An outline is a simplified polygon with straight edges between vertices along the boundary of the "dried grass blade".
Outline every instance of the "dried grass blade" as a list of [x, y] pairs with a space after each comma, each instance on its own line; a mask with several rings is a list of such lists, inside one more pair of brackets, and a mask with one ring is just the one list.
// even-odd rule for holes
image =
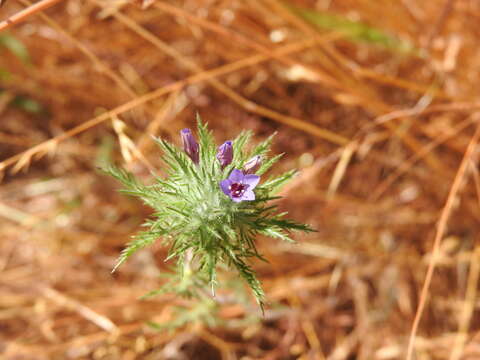
[[412, 360], [416, 336], [422, 315], [426, 304], [431, 283], [438, 258], [438, 254], [440, 250], [441, 240], [446, 230], [447, 224], [453, 209], [455, 200], [459, 191], [465, 175], [467, 167], [477, 145], [480, 135], [480, 125], [477, 125], [476, 130], [466, 150], [463, 158], [455, 177], [439, 219], [434, 240], [432, 252], [432, 256], [429, 263], [420, 296], [419, 304], [417, 310], [412, 326], [407, 349], [406, 360]]
[[[0, 172], [19, 161], [25, 156], [30, 156], [40, 151], [52, 141], [60, 142], [81, 133], [110, 119], [111, 117], [133, 109], [145, 103], [153, 100], [172, 92], [181, 90], [184, 86], [202, 82], [210, 78], [224, 75], [246, 67], [252, 66], [270, 59], [270, 57], [262, 55], [254, 55], [225, 65], [220, 67], [197, 74], [157, 89], [153, 91], [123, 104], [107, 112], [93, 118], [56, 137], [39, 144], [25, 151], [4, 160], [0, 162]], [[300, 51], [317, 43], [316, 41], [308, 40], [288, 45], [275, 51], [278, 54], [286, 54]]]
[[45, 9], [50, 7], [63, 0], [42, 0], [13, 15], [0, 23], [0, 32], [11, 26], [25, 20], [29, 17]]

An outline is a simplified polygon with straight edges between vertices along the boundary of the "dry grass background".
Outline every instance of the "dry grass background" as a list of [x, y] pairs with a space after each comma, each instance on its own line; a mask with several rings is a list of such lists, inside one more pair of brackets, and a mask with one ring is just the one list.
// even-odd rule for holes
[[[478, 170], [478, 82], [480, 78], [480, 4], [474, 0], [391, 1], [297, 0], [296, 5], [356, 19], [410, 41], [424, 56], [409, 55], [346, 39], [343, 33], [320, 31], [293, 14], [276, 0], [189, 0], [181, 1], [63, 0], [40, 12], [36, 11], [6, 30], [27, 47], [33, 64], [27, 65], [5, 49], [0, 50], [0, 67], [11, 74], [0, 82], [0, 169], [4, 178], [0, 187], [0, 359], [379, 359], [430, 359], [471, 360], [480, 358], [480, 321], [477, 293], [480, 268], [479, 235], [480, 176]], [[178, 141], [178, 130], [192, 125], [197, 111], [208, 121], [219, 142], [233, 137], [242, 129], [252, 129], [259, 140], [278, 130], [274, 151], [287, 153], [276, 171], [299, 167], [303, 172], [287, 190], [281, 205], [296, 219], [312, 224], [319, 232], [302, 238], [294, 246], [263, 239], [258, 243], [271, 264], [256, 264], [270, 301], [287, 307], [272, 306], [261, 321], [239, 327], [229, 326], [252, 309], [230, 304], [220, 311], [228, 325], [217, 329], [194, 324], [169, 332], [154, 332], [145, 321], [172, 321], [174, 306], [180, 302], [167, 295], [143, 302], [137, 298], [160, 284], [158, 275], [166, 250], [159, 248], [137, 255], [113, 276], [109, 273], [119, 252], [150, 211], [136, 201], [117, 194], [118, 185], [95, 170], [101, 160], [110, 159], [124, 165], [148, 182], [151, 170], [162, 173], [158, 150], [151, 142], [151, 134]], [[28, 0], [8, 0], [0, 10], [2, 20], [29, 6]], [[26, 112], [25, 100], [42, 107]]]

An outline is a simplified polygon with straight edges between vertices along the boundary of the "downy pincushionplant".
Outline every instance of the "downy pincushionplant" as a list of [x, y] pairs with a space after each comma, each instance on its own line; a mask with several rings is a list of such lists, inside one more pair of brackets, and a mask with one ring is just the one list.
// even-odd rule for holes
[[189, 129], [181, 130], [181, 137], [183, 148], [179, 148], [162, 139], [155, 139], [163, 152], [163, 159], [168, 167], [166, 180], [158, 177], [153, 185], [143, 185], [131, 174], [120, 168], [108, 167], [105, 171], [123, 183], [126, 188], [123, 192], [141, 198], [145, 204], [154, 209], [153, 218], [146, 221], [144, 225], [148, 229], [136, 235], [122, 252], [114, 270], [135, 252], [158, 241], [169, 247], [169, 253], [165, 261], [175, 260], [175, 268], [171, 281], [162, 288], [146, 295], [153, 295], [165, 292], [174, 292], [182, 296], [204, 298], [205, 288], [210, 286], [213, 296], [217, 281], [217, 270], [224, 268], [234, 269], [250, 286], [258, 303], [263, 310], [265, 296], [260, 282], [247, 260], [254, 257], [265, 260], [257, 250], [255, 242], [257, 235], [264, 235], [286, 241], [292, 241], [288, 232], [298, 230], [308, 232], [313, 230], [308, 226], [283, 218], [287, 213], [278, 213], [276, 206], [267, 204], [272, 200], [280, 198], [276, 194], [280, 187], [293, 178], [296, 172], [291, 171], [264, 179], [263, 175], [282, 155], [267, 158], [273, 135], [249, 151], [245, 149], [252, 135], [250, 131], [242, 132], [235, 140], [226, 142], [217, 148], [211, 133], [198, 118], [198, 143]]

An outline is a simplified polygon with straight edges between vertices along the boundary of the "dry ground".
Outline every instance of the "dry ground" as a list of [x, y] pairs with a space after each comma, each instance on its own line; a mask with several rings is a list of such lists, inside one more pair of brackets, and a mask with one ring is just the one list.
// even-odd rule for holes
[[[389, 1], [359, 0], [295, 0], [291, 4], [364, 23], [411, 43], [416, 50], [407, 54], [396, 47], [384, 48], [364, 34], [353, 40], [337, 25], [319, 29], [276, 0], [187, 0], [183, 1], [63, 0], [40, 12], [35, 12], [0, 33], [0, 170], [4, 176], [0, 188], [0, 359], [361, 359], [438, 359], [480, 359], [480, 315], [478, 311], [477, 286], [480, 269], [479, 236], [480, 179], [478, 165], [480, 51], [480, 2], [473, 0]], [[120, 250], [150, 212], [136, 201], [116, 193], [119, 185], [97, 172], [97, 165], [105, 160], [120, 162], [148, 183], [151, 168], [161, 172], [162, 164], [150, 134], [178, 141], [178, 130], [193, 125], [196, 111], [209, 123], [219, 142], [233, 137], [242, 129], [253, 129], [258, 141], [278, 130], [274, 151], [287, 154], [274, 172], [298, 167], [302, 174], [285, 190], [282, 205], [297, 220], [312, 224], [319, 232], [298, 239], [294, 246], [260, 238], [259, 245], [270, 264], [255, 264], [272, 304], [258, 322], [238, 323], [246, 315], [258, 315], [252, 306], [230, 305], [222, 307], [220, 315], [226, 324], [215, 328], [193, 323], [170, 332], [155, 332], [145, 322], [175, 321], [174, 307], [182, 302], [167, 295], [144, 301], [138, 297], [159, 285], [165, 250], [159, 247], [138, 254], [114, 275], [109, 273]], [[27, 0], [8, 0], [0, 9], [0, 21], [29, 6]], [[25, 55], [18, 40], [29, 50]]]

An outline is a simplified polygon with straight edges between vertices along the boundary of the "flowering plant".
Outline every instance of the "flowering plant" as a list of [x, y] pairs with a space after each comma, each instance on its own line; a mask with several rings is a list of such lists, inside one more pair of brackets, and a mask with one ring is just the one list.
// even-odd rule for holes
[[143, 185], [131, 174], [121, 168], [111, 167], [104, 170], [123, 183], [126, 188], [125, 193], [141, 198], [145, 204], [154, 209], [154, 218], [147, 220], [144, 225], [149, 229], [136, 235], [122, 252], [114, 270], [135, 252], [159, 240], [169, 247], [169, 253], [165, 261], [176, 260], [176, 277], [161, 289], [148, 295], [171, 290], [181, 295], [196, 296], [204, 291], [209, 285], [214, 296], [217, 283], [217, 271], [221, 265], [235, 269], [251, 288], [258, 303], [263, 310], [265, 298], [261, 285], [247, 259], [254, 257], [265, 260], [257, 250], [255, 242], [257, 235], [264, 235], [291, 242], [290, 231], [312, 231], [311, 227], [283, 218], [287, 213], [278, 213], [276, 205], [268, 205], [269, 201], [279, 198], [276, 194], [280, 187], [293, 178], [296, 172], [292, 171], [262, 180], [262, 176], [281, 156], [267, 157], [273, 135], [249, 151], [245, 148], [252, 135], [250, 131], [242, 132], [234, 141], [227, 141], [217, 148], [211, 133], [199, 118], [198, 123], [198, 143], [189, 128], [181, 131], [182, 148], [177, 147], [162, 139], [155, 139], [164, 153], [163, 159], [168, 167], [166, 179], [156, 177], [154, 185]]

